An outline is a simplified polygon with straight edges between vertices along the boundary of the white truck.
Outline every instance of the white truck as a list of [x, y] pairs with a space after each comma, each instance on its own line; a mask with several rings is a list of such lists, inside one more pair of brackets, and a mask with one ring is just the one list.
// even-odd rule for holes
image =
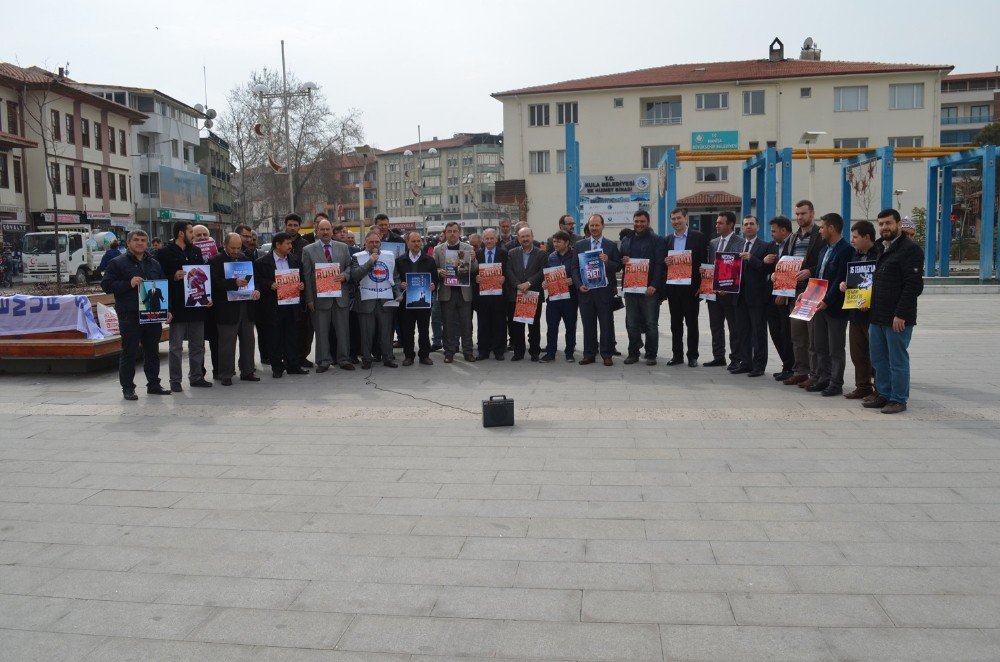
[[[88, 225], [59, 225], [59, 253], [61, 282], [68, 284], [71, 280], [78, 284], [84, 284], [91, 278], [96, 277], [101, 260], [115, 234], [108, 232], [92, 232]], [[24, 269], [23, 277], [25, 282], [55, 283], [56, 279], [56, 239], [53, 226], [39, 226], [38, 231], [24, 235], [22, 254]]]

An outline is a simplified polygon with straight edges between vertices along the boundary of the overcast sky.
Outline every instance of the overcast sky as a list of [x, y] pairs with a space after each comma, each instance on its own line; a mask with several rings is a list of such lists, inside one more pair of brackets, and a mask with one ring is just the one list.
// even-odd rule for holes
[[258, 1], [142, 2], [111, 0], [87, 4], [57, 0], [47, 4], [12, 3], [4, 9], [5, 33], [0, 45], [0, 59], [26, 66], [36, 64], [53, 70], [68, 61], [71, 77], [79, 81], [153, 87], [192, 105], [205, 102], [202, 67], [207, 66], [208, 104], [223, 113], [226, 92], [258, 67], [280, 68], [280, 39], [285, 39], [289, 70], [321, 86], [335, 112], [359, 109], [368, 144], [386, 149], [417, 141], [417, 124], [425, 139], [458, 133], [502, 130], [501, 104], [489, 96], [494, 92], [537, 84], [680, 63], [764, 58], [773, 36], [783, 39], [788, 57], [796, 57], [805, 37], [812, 36], [828, 59], [955, 65], [957, 73], [993, 70], [1000, 62], [997, 34], [1000, 5], [996, 0], [932, 1], [842, 0], [836, 3], [776, 0], [754, 4], [725, 0], [680, 3], [672, 2], [504, 0], [493, 2], [427, 0], [423, 2], [376, 0], [353, 2]]

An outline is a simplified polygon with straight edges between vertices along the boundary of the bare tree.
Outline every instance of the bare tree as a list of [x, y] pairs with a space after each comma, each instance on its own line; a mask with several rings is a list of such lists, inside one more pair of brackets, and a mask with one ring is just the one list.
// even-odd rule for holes
[[[864, 219], [872, 219], [871, 208], [876, 187], [874, 183], [877, 175], [876, 162], [871, 160], [848, 169], [847, 174], [848, 181], [854, 192], [855, 199], [864, 210]], [[848, 224], [851, 219], [844, 219]]]

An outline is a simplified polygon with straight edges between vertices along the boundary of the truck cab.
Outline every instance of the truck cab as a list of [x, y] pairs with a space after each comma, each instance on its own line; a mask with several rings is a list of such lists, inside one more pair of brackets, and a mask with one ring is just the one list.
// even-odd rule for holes
[[[88, 240], [91, 238], [90, 227], [82, 225], [60, 225], [58, 237], [58, 258], [60, 262], [60, 280], [64, 283], [74, 282], [78, 284], [85, 284], [90, 276], [95, 273], [101, 256], [95, 255]], [[56, 235], [52, 226], [40, 226], [39, 231], [24, 235], [22, 255], [24, 267], [23, 281], [51, 283], [56, 282]]]

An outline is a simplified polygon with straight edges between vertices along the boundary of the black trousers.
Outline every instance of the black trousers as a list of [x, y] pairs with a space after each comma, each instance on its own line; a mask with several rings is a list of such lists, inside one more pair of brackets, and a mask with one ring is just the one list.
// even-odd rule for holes
[[767, 331], [765, 309], [764, 305], [750, 305], [741, 303], [736, 306], [737, 334], [739, 342], [737, 353], [737, 359], [744, 367], [754, 371], [764, 371], [767, 363]]
[[[404, 356], [412, 359], [417, 354], [421, 359], [429, 357], [430, 351], [429, 328], [431, 312], [430, 308], [413, 310], [400, 306], [397, 318], [400, 329], [400, 339], [402, 344]], [[414, 348], [415, 332], [418, 337], [418, 353], [415, 354]]]
[[503, 295], [496, 296], [480, 296], [474, 304], [477, 317], [477, 342], [479, 358], [485, 358], [491, 354], [497, 357], [501, 357], [505, 354], [507, 345], [508, 324], [507, 320], [508, 310], [508, 303]]
[[765, 308], [765, 316], [771, 338], [782, 364], [782, 371], [792, 371], [795, 362], [791, 339], [791, 332], [787, 305], [776, 305], [772, 296]]
[[300, 366], [300, 324], [299, 320], [289, 306], [276, 306], [277, 310], [258, 311], [258, 315], [262, 313], [268, 318], [269, 326], [269, 338], [271, 342], [269, 353], [272, 372], [279, 373], [290, 370], [298, 370]]
[[[541, 354], [540, 339], [540, 323], [542, 308], [542, 299], [539, 295], [538, 304], [535, 311], [533, 324], [526, 324], [514, 321], [513, 318], [516, 302], [508, 302], [508, 313], [509, 325], [512, 330], [511, 339], [514, 357], [523, 357], [527, 351], [531, 357], [537, 357]], [[525, 329], [527, 325], [527, 348], [525, 341]]]
[[598, 351], [603, 358], [612, 358], [615, 350], [614, 321], [612, 307], [612, 300], [615, 292], [610, 286], [591, 290], [585, 293], [581, 291], [578, 295], [579, 310], [583, 331], [583, 354], [585, 358], [596, 358]]
[[[687, 328], [687, 359], [692, 360], [697, 360], [699, 356], [699, 325], [700, 301], [693, 287], [685, 286], [669, 286], [667, 290], [667, 300], [670, 319], [672, 354], [673, 359], [681, 360], [684, 355], [684, 329]], [[677, 288], [676, 293], [672, 288]]]
[[254, 322], [255, 329], [257, 337], [258, 348], [262, 362], [266, 364], [270, 362], [270, 356], [271, 342], [270, 338], [271, 326], [267, 318], [267, 313], [258, 307]]
[[160, 383], [159, 374], [160, 365], [158, 349], [162, 331], [162, 324], [139, 324], [138, 312], [124, 312], [119, 314], [119, 324], [122, 348], [119, 364], [119, 378], [123, 391], [130, 391], [135, 389], [134, 379], [136, 358], [140, 345], [143, 351], [143, 367], [147, 382], [147, 388], [158, 387]]
[[735, 295], [731, 294], [720, 295], [715, 302], [709, 301], [708, 306], [710, 326], [712, 341], [713, 358], [722, 360], [726, 359], [726, 327], [728, 327], [730, 352], [729, 361], [735, 361], [739, 345], [738, 338], [738, 331], [736, 327], [736, 318]]

